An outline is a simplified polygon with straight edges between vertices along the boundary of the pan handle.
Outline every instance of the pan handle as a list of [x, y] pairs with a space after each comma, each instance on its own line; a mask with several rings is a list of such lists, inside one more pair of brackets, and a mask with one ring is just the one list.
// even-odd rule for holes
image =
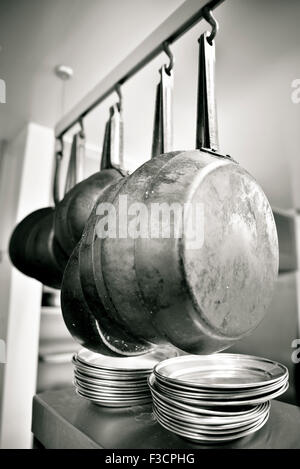
[[115, 104], [111, 106], [109, 111], [110, 115], [108, 120], [106, 124], [102, 152], [101, 162], [100, 169], [115, 169], [119, 171], [122, 175], [126, 175], [126, 171], [124, 169], [124, 148], [123, 123], [121, 99], [120, 98], [120, 102]]
[[67, 173], [65, 185], [65, 194], [70, 190], [79, 182], [83, 180], [83, 167], [85, 155], [85, 138], [84, 133], [81, 129], [81, 131], [75, 134], [72, 141], [71, 151]]
[[63, 155], [64, 145], [63, 138], [61, 138], [56, 141], [60, 146], [60, 148], [55, 151], [55, 167], [53, 185], [53, 198], [55, 206], [59, 203], [60, 199], [59, 180], [61, 162]]
[[156, 97], [154, 121], [154, 126], [152, 146], [152, 158], [164, 153], [172, 151], [173, 147], [173, 86], [174, 82], [172, 68], [171, 66], [168, 67], [164, 66], [160, 70], [160, 81], [157, 86], [156, 93]]
[[199, 37], [199, 62], [198, 85], [197, 119], [196, 149], [204, 148], [209, 149], [215, 152], [219, 151], [219, 146], [217, 122], [217, 111], [215, 91], [215, 42], [210, 38], [209, 33], [205, 32]]

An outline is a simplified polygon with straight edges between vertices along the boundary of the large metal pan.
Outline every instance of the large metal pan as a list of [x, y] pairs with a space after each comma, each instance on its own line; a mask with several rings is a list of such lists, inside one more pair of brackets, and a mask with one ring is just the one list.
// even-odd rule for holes
[[67, 225], [64, 221], [66, 220], [68, 208], [68, 204], [65, 199], [70, 191], [76, 187], [77, 183], [83, 179], [83, 168], [85, 153], [85, 139], [83, 130], [73, 135], [70, 155], [65, 182], [64, 196], [61, 200], [60, 194], [56, 194], [55, 204], [57, 208], [55, 216], [55, 237], [56, 243], [60, 245], [62, 249], [66, 252], [63, 241], [65, 239], [67, 243], [69, 235]]
[[[12, 263], [24, 274], [37, 279], [49, 287], [60, 288], [62, 274], [67, 262], [67, 257], [60, 247], [55, 241], [54, 237], [53, 224], [54, 209], [50, 206], [42, 209], [37, 210], [26, 217], [17, 225], [10, 239], [9, 252]], [[56, 173], [54, 187], [56, 186], [57, 181], [60, 158], [57, 157], [56, 164]]]
[[[155, 326], [152, 319], [152, 312], [144, 302], [139, 289], [136, 275], [134, 246], [135, 240], [131, 237], [125, 235], [124, 237], [108, 238], [102, 240], [96, 236], [93, 244], [94, 256], [94, 270], [96, 277], [96, 285], [101, 291], [101, 285], [105, 284], [114, 305], [115, 319], [134, 335], [158, 344], [168, 342], [160, 328]], [[151, 164], [145, 164], [131, 175], [122, 186], [119, 193], [126, 200], [128, 207], [139, 199], [137, 194], [144, 194], [145, 187], [153, 177], [154, 172], [159, 170], [179, 152], [169, 153], [160, 158], [156, 157], [172, 148], [172, 108], [173, 74], [167, 72], [164, 66], [160, 71], [160, 81], [157, 87], [154, 122], [154, 126], [152, 150], [152, 159]], [[115, 196], [114, 206], [117, 220], [121, 220], [127, 208], [118, 203], [120, 199]], [[114, 258], [123, 260], [115, 265], [110, 261]]]
[[31, 268], [30, 259], [27, 258], [26, 253], [26, 243], [31, 230], [36, 224], [39, 221], [52, 212], [52, 207], [47, 207], [35, 211], [31, 213], [20, 222], [18, 224], [15, 228], [11, 236], [9, 246], [9, 253], [11, 261], [16, 268], [23, 273], [30, 276], [31, 272]]
[[[145, 340], [154, 343], [166, 343], [165, 339], [159, 336], [159, 332], [154, 329], [151, 320], [147, 321], [148, 311], [144, 311], [144, 316], [140, 311], [143, 306], [140, 299], [136, 296], [136, 307], [133, 311], [132, 302], [128, 308], [126, 290], [129, 286], [133, 291], [129, 296], [134, 299], [137, 292], [133, 266], [134, 265], [133, 240], [129, 238], [122, 239], [116, 246], [117, 250], [114, 254], [118, 261], [115, 265], [102, 265], [102, 251], [105, 241], [97, 236], [98, 223], [101, 217], [97, 213], [97, 209], [103, 202], [107, 205], [114, 200], [121, 189], [126, 185], [126, 194], [131, 195], [136, 182], [131, 178], [126, 178], [111, 186], [100, 196], [85, 228], [80, 245], [79, 261], [80, 265], [80, 274], [84, 295], [95, 316], [103, 315], [99, 304], [103, 304], [107, 313], [115, 324], [122, 328], [134, 337], [137, 343], [141, 341], [145, 349]], [[162, 146], [171, 140], [171, 121], [169, 114], [166, 126], [163, 117], [165, 110], [161, 109], [163, 92], [162, 83], [167, 84], [167, 88], [171, 91], [173, 80], [172, 76], [168, 77], [164, 68], [161, 72], [161, 82], [158, 84], [155, 117], [152, 155], [154, 156], [160, 152]], [[116, 288], [112, 290], [109, 284], [109, 277], [103, 278], [106, 273], [107, 268], [110, 274], [115, 277]], [[140, 185], [140, 190], [152, 174], [144, 173], [137, 181]], [[164, 160], [157, 160], [159, 165], [163, 164]], [[110, 248], [114, 251], [114, 242]], [[139, 316], [143, 321], [135, 320]], [[169, 154], [166, 159], [172, 158]], [[128, 182], [132, 183], [127, 187]], [[133, 323], [131, 318], [135, 319]]]
[[[88, 349], [107, 355], [139, 355], [151, 350], [152, 346], [143, 342], [139, 342], [135, 337], [131, 337], [123, 328], [113, 321], [109, 313], [109, 300], [105, 294], [100, 298], [94, 281], [93, 264], [93, 252], [91, 248], [93, 237], [93, 229], [94, 222], [97, 218], [97, 202], [87, 222], [80, 242], [73, 252], [70, 259], [64, 275], [61, 298], [63, 314], [66, 325], [73, 336]], [[110, 155], [107, 155], [111, 135], [109, 131], [105, 137], [103, 149], [103, 156], [106, 162], [110, 164]], [[117, 183], [113, 184], [105, 190], [101, 187], [99, 199], [107, 201], [109, 189], [119, 185], [126, 179], [121, 178]]]
[[[278, 269], [278, 245], [276, 229], [271, 208], [265, 194], [252, 176], [228, 156], [218, 153], [214, 88], [214, 44], [208, 44], [206, 34], [200, 37], [200, 59], [197, 144], [199, 150], [180, 152], [174, 156], [162, 155], [148, 162], [131, 175], [121, 188], [113, 202], [117, 211], [121, 196], [128, 195], [127, 187], [131, 187], [130, 200], [143, 204], [149, 214], [154, 204], [177, 204], [182, 209], [187, 203], [190, 209], [183, 213], [184, 228], [180, 236], [161, 237], [164, 221], [156, 221], [160, 236], [152, 236], [149, 224], [145, 236], [133, 240], [131, 251], [134, 256], [134, 263], [125, 261], [129, 271], [118, 276], [116, 266], [120, 264], [120, 252], [124, 254], [123, 239], [105, 238], [94, 251], [94, 267], [103, 266], [103, 280], [120, 315], [130, 331], [136, 329], [140, 335], [146, 337], [154, 331], [181, 349], [193, 353], [210, 353], [225, 349], [252, 331], [260, 322], [269, 306]], [[191, 226], [199, 228], [194, 240], [190, 239]], [[195, 221], [195, 210], [199, 210], [198, 217]], [[170, 225], [174, 229], [175, 217]]]
[[[86, 222], [98, 197], [102, 191], [111, 184], [124, 176], [122, 169], [112, 166], [110, 159], [102, 158], [101, 163], [101, 171], [80, 182], [68, 191], [56, 207], [54, 226], [55, 224], [55, 236], [61, 246], [67, 255], [71, 255], [74, 248], [80, 239]], [[110, 109], [111, 115], [106, 127], [106, 135], [111, 131], [111, 126], [119, 124], [119, 131], [122, 132], [122, 121], [120, 117], [120, 112], [116, 105]], [[82, 153], [82, 149], [84, 144], [81, 134], [77, 134], [74, 138], [71, 156], [70, 160], [77, 159], [76, 153]], [[114, 148], [108, 148], [106, 153], [114, 151]], [[116, 117], [117, 115], [120, 120], [116, 123]]]
[[[30, 231], [26, 244], [25, 251], [26, 258], [27, 258], [30, 265], [30, 276], [35, 278], [45, 285], [59, 289], [61, 285], [63, 270], [57, 261], [59, 247], [57, 245], [55, 253], [53, 247], [54, 236], [53, 223], [54, 208], [50, 213], [39, 220]], [[59, 251], [60, 258], [65, 260], [65, 264], [67, 260], [65, 255], [62, 251]]]

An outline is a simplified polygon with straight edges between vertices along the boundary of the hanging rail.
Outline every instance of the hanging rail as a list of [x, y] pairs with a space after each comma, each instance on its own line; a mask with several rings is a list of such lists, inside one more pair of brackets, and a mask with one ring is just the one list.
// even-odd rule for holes
[[129, 55], [113, 70], [64, 117], [58, 123], [55, 128], [55, 134], [56, 138], [60, 138], [74, 125], [81, 120], [115, 90], [117, 86], [122, 84], [141, 69], [163, 51], [165, 43], [172, 43], [192, 27], [204, 17], [203, 12], [203, 7], [215, 8], [225, 0], [187, 0], [153, 32]]

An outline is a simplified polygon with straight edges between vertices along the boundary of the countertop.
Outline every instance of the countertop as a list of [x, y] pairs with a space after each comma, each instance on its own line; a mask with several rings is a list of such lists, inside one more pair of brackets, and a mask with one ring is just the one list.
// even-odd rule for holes
[[269, 420], [263, 428], [254, 434], [224, 445], [201, 445], [189, 443], [164, 429], [155, 421], [152, 412], [151, 404], [121, 409], [106, 408], [95, 405], [76, 395], [74, 388], [68, 388], [58, 391], [48, 391], [35, 396], [33, 402], [33, 411], [32, 430], [36, 439], [47, 449], [130, 449], [134, 448], [155, 449], [227, 448], [246, 449], [265, 449], [300, 448], [300, 408], [292, 405], [277, 401], [273, 401]]

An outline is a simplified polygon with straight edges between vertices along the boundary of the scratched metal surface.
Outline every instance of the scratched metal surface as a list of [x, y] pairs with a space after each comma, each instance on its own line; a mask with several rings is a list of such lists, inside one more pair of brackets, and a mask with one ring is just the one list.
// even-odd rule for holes
[[[231, 160], [197, 150], [166, 154], [150, 160], [125, 180], [110, 187], [103, 197], [105, 201], [113, 202], [117, 212], [117, 225], [123, 214], [118, 210], [119, 196], [129, 197], [128, 203], [142, 203], [147, 215], [152, 212], [153, 205], [167, 204], [169, 208], [174, 204], [182, 208], [187, 204], [194, 209], [199, 204], [203, 209], [203, 218], [196, 221], [201, 226], [204, 236], [203, 244], [192, 243], [188, 237], [185, 222], [194, 225], [190, 212], [185, 216], [183, 231], [179, 237], [161, 235], [165, 222], [163, 217], [157, 219], [155, 229], [160, 235], [152, 236], [153, 223], [147, 223], [148, 235], [134, 239], [130, 236], [100, 239], [96, 234], [96, 219], [91, 215], [84, 231], [79, 252], [80, 276], [83, 293], [93, 315], [101, 323], [107, 318], [113, 327], [104, 327], [110, 338], [114, 329], [118, 328], [121, 342], [126, 346], [126, 353], [139, 354], [149, 347], [149, 343], [169, 342], [184, 351], [192, 353], [210, 353], [226, 349], [238, 339], [251, 332], [261, 321], [271, 300], [274, 284], [278, 270], [278, 245], [276, 228], [271, 208], [262, 190], [253, 178], [241, 167]], [[117, 342], [114, 351], [122, 352]], [[132, 337], [132, 347], [125, 343]], [[171, 222], [174, 231], [174, 218]]]
[[271, 299], [278, 268], [278, 244], [275, 224], [270, 206], [263, 192], [254, 179], [238, 165], [222, 158], [212, 157], [202, 152], [195, 151], [181, 153], [170, 160], [160, 171], [155, 179], [145, 188], [144, 203], [190, 203], [194, 208], [197, 202], [203, 206], [204, 244], [194, 248], [189, 245], [185, 233], [181, 239], [154, 238], [152, 237], [135, 239], [135, 268], [141, 295], [152, 315], [152, 322], [174, 345], [190, 353], [210, 353], [228, 347], [237, 339], [257, 326], [263, 317]]

